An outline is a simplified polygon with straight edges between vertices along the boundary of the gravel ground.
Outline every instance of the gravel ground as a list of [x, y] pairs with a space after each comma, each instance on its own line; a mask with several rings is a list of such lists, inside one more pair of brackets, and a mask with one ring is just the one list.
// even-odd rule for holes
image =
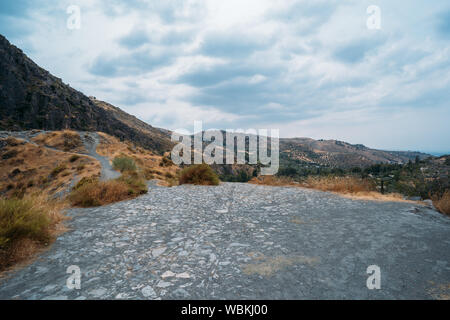
[[[30, 265], [12, 273], [0, 281], [0, 299], [444, 299], [450, 297], [450, 219], [428, 208], [408, 203], [357, 201], [318, 191], [290, 188], [225, 183], [218, 187], [183, 186], [171, 188], [151, 186], [148, 194], [137, 199], [99, 208], [70, 210], [69, 232], [62, 235], [51, 248]], [[369, 275], [365, 272], [370, 265], [378, 265], [381, 270], [381, 290], [369, 290], [365, 284]], [[75, 265], [81, 269], [81, 290], [67, 288], [67, 267]]]

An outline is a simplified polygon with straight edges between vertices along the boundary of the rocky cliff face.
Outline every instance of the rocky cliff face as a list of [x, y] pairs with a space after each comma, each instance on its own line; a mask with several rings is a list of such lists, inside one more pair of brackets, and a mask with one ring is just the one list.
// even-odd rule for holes
[[6, 38], [0, 35], [0, 130], [12, 130], [12, 131], [33, 129], [58, 130], [69, 128], [84, 131], [101, 131], [122, 139], [126, 139], [144, 147], [160, 153], [170, 150], [172, 146], [167, 132], [153, 127], [129, 115], [116, 107], [113, 112], [96, 104], [89, 98], [82, 93], [65, 84], [59, 79], [37, 65], [18, 48], [10, 44]]

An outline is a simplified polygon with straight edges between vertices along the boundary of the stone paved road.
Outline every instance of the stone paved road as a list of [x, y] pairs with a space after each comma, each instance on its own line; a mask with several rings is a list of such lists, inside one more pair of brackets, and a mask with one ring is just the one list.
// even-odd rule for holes
[[[426, 208], [406, 203], [390, 203], [355, 201], [332, 194], [296, 188], [287, 188], [225, 183], [218, 187], [181, 186], [172, 188], [150, 187], [149, 194], [137, 199], [100, 208], [71, 210], [70, 231], [59, 238], [52, 248], [31, 265], [0, 281], [0, 299], [407, 299], [425, 299], [448, 298], [450, 286], [450, 219]], [[82, 273], [81, 290], [69, 290], [66, 286], [66, 269], [72, 265], [80, 266]], [[368, 290], [366, 286], [368, 265], [378, 265], [381, 269], [381, 290]]]

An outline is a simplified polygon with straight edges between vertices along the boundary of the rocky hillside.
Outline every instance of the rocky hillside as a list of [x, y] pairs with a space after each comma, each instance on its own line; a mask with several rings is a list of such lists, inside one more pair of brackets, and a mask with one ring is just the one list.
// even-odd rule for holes
[[285, 164], [292, 162], [342, 168], [361, 167], [369, 166], [378, 163], [401, 164], [407, 163], [410, 161], [414, 161], [417, 156], [421, 159], [429, 157], [430, 155], [418, 152], [387, 151], [372, 149], [360, 144], [354, 145], [345, 142], [333, 140], [315, 140], [307, 138], [294, 138], [290, 139], [280, 139], [280, 151], [282, 160], [281, 162]]
[[117, 138], [104, 133], [86, 132], [79, 132], [67, 130], [61, 131], [48, 131], [32, 130], [32, 131], [10, 132], [0, 131], [0, 196], [21, 196], [25, 194], [42, 193], [58, 197], [66, 195], [82, 178], [98, 178], [102, 180], [115, 179], [121, 175], [113, 170], [111, 163], [116, 157], [126, 157], [133, 160], [141, 173], [146, 179], [154, 179], [159, 181], [160, 185], [169, 185], [173, 184], [179, 168], [166, 158], [143, 148], [137, 146], [131, 141], [121, 141]]
[[[347, 169], [357, 167], [365, 168], [372, 165], [381, 163], [388, 164], [405, 164], [410, 161], [414, 162], [418, 156], [420, 160], [431, 157], [431, 155], [419, 152], [411, 151], [389, 151], [372, 149], [360, 144], [355, 145], [345, 142], [334, 140], [316, 140], [309, 138], [282, 138], [279, 140], [280, 162], [280, 167], [313, 167], [317, 166], [322, 167]], [[235, 168], [217, 168], [218, 173], [222, 175], [227, 175], [239, 173], [243, 170], [250, 174], [254, 171], [246, 166], [235, 166]], [[245, 149], [249, 151], [249, 137], [242, 134], [236, 134], [241, 140], [245, 139]], [[225, 163], [226, 145], [226, 134], [222, 130], [222, 137], [225, 145], [224, 156]], [[210, 142], [203, 142], [204, 149]], [[270, 137], [268, 140], [268, 148], [270, 151]], [[240, 153], [244, 152], [243, 148], [238, 150]], [[238, 151], [235, 144], [235, 152]]]
[[162, 153], [171, 149], [172, 145], [167, 131], [154, 128], [140, 120], [127, 114], [118, 108], [99, 102], [95, 102], [80, 92], [72, 88], [61, 80], [38, 66], [19, 49], [9, 43], [7, 39], [0, 35], [0, 130], [10, 130], [14, 131], [36, 129], [50, 130], [73, 129], [83, 131], [101, 131], [117, 137], [122, 140], [129, 140], [150, 150]]

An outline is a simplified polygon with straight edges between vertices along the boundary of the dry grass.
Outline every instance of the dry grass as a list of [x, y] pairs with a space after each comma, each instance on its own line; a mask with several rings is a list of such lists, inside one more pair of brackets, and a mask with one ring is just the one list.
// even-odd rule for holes
[[255, 263], [241, 265], [242, 272], [247, 275], [259, 275], [265, 277], [271, 277], [276, 273], [280, 271], [293, 265], [304, 264], [313, 265], [319, 261], [319, 259], [315, 257], [297, 256], [298, 255], [290, 256], [285, 256], [267, 257], [261, 254], [255, 253], [250, 253], [250, 257], [254, 257]]
[[376, 191], [376, 185], [369, 180], [352, 177], [344, 176], [346, 177], [338, 177], [329, 176], [325, 177], [308, 177], [301, 185], [307, 188], [344, 194], [349, 194], [368, 193]]
[[442, 197], [434, 199], [433, 202], [433, 204], [437, 210], [438, 210], [442, 213], [448, 215], [450, 215], [450, 190], [446, 190]]
[[21, 199], [8, 199], [4, 198], [0, 200], [0, 272], [18, 263], [24, 262], [32, 257], [39, 251], [51, 244], [58, 234], [65, 230], [61, 223], [65, 218], [61, 213], [65, 206], [64, 202], [50, 201], [43, 195], [35, 195], [31, 196], [26, 196]]
[[220, 181], [217, 175], [209, 165], [205, 164], [199, 165], [193, 165], [183, 169], [180, 175], [179, 180], [180, 185], [184, 184], [205, 185], [219, 185]]
[[171, 186], [177, 183], [178, 180], [170, 177], [177, 177], [181, 169], [165, 156], [156, 155], [150, 151], [133, 145], [132, 143], [126, 141], [122, 142], [116, 138], [101, 132], [97, 132], [101, 136], [101, 140], [97, 150], [100, 155], [108, 157], [112, 161], [116, 158], [121, 158], [125, 157], [133, 159], [138, 168], [137, 170], [148, 180], [159, 180], [159, 185]]
[[260, 177], [256, 177], [249, 181], [250, 184], [264, 185], [273, 186], [298, 186], [299, 184], [294, 182], [294, 180], [290, 178], [286, 177], [268, 176], [258, 176]]
[[41, 192], [48, 194], [53, 194], [68, 188], [75, 175], [80, 178], [96, 175], [100, 176], [100, 163], [96, 160], [88, 156], [78, 155], [74, 156], [73, 154], [60, 151], [51, 150], [41, 146], [37, 146], [19, 139], [9, 138], [4, 140], [8, 143], [4, 148], [0, 150], [0, 193], [7, 197], [20, 197], [26, 194]]
[[125, 200], [131, 199], [143, 194], [147, 193], [147, 186], [144, 180], [135, 173], [128, 173], [117, 179], [101, 182], [94, 178], [86, 178], [81, 180], [68, 197], [69, 200], [72, 206], [79, 207], [92, 207], [101, 206]]
[[336, 177], [332, 176], [320, 177], [309, 177], [305, 180], [300, 182], [296, 182], [290, 178], [273, 176], [261, 176], [253, 179], [248, 183], [262, 185], [300, 187], [307, 188], [329, 192], [333, 192], [340, 195], [348, 198], [361, 200], [382, 201], [407, 202], [416, 203], [415, 201], [404, 200], [402, 195], [397, 193], [383, 194], [377, 191], [375, 184], [368, 180], [352, 177]]
[[78, 133], [74, 131], [68, 130], [62, 131], [56, 131], [49, 133], [44, 133], [39, 135], [32, 139], [32, 141], [42, 146], [46, 146], [51, 147], [57, 149], [61, 151], [68, 152], [82, 153], [86, 152], [82, 141]]

